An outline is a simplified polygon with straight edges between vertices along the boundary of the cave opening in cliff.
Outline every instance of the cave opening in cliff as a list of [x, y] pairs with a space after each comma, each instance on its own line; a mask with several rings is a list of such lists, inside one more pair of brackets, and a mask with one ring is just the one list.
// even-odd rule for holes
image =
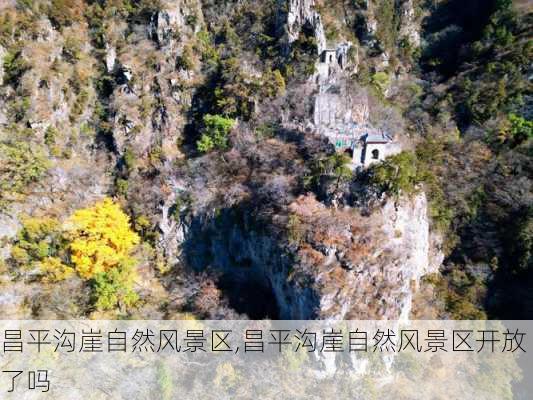
[[350, 157], [348, 158], [353, 159], [353, 156], [354, 152], [352, 148], [349, 148], [344, 151], [345, 156]]
[[266, 319], [279, 319], [280, 315], [278, 303], [275, 294], [269, 281], [265, 279], [260, 279], [248, 276], [229, 274], [224, 274], [219, 279], [218, 286], [224, 296], [228, 299], [230, 307], [240, 314], [245, 314], [251, 319], [257, 320]]

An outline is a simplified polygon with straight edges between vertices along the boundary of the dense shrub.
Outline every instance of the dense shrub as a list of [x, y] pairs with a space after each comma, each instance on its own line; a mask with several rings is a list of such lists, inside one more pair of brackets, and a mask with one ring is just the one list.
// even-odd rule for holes
[[390, 79], [387, 73], [385, 72], [378, 72], [374, 74], [373, 74], [371, 78], [371, 83], [377, 95], [381, 98], [385, 95], [384, 94], [390, 83]]
[[68, 36], [65, 40], [62, 53], [65, 59], [69, 62], [74, 64], [76, 62], [80, 60], [82, 48], [82, 43], [77, 37], [73, 36]]
[[24, 269], [36, 268], [37, 264], [45, 260], [50, 256], [54, 256], [59, 252], [61, 247], [60, 226], [59, 222], [52, 218], [33, 218], [27, 217], [22, 219], [22, 227], [18, 233], [17, 237], [11, 252], [12, 258], [17, 267]]
[[135, 274], [132, 273], [131, 267], [125, 264], [121, 264], [105, 273], [100, 273], [95, 275], [93, 281], [93, 300], [95, 305], [98, 309], [105, 310], [113, 309], [118, 305], [122, 305], [129, 307], [135, 305], [139, 298], [138, 294], [132, 289], [135, 282]]
[[186, 70], [192, 70], [194, 67], [194, 61], [193, 57], [192, 48], [189, 46], [185, 46], [181, 54], [182, 55], [177, 56], [176, 62], [176, 66], [179, 70], [179, 68]]
[[287, 229], [287, 236], [290, 243], [296, 245], [300, 245], [300, 244], [304, 238], [305, 228], [297, 214], [291, 214], [288, 218], [286, 229]]
[[3, 76], [4, 83], [13, 84], [17, 84], [21, 76], [29, 69], [29, 65], [24, 59], [20, 51], [9, 51], [4, 57], [2, 61], [4, 70], [4, 78]]
[[45, 132], [44, 139], [46, 145], [49, 146], [53, 146], [56, 142], [57, 137], [58, 139], [59, 134], [58, 130], [54, 127], [50, 125], [46, 130]]
[[432, 284], [435, 288], [436, 293], [438, 297], [444, 300], [444, 306], [447, 314], [446, 318], [457, 320], [469, 319], [472, 320], [482, 320], [488, 318], [482, 307], [483, 299], [486, 293], [486, 282], [471, 273], [463, 271], [459, 266], [454, 265], [448, 267], [442, 276], [438, 275], [428, 276], [424, 280]]
[[426, 176], [420, 165], [416, 156], [413, 152], [405, 151], [402, 153], [389, 157], [383, 162], [373, 166], [370, 173], [371, 179], [371, 183], [375, 185], [385, 192], [396, 197], [403, 193], [409, 195], [414, 193], [419, 189], [419, 185], [423, 182]]
[[304, 28], [298, 38], [291, 46], [291, 51], [287, 60], [283, 67], [284, 67], [284, 75], [288, 78], [302, 81], [306, 79], [315, 72], [315, 64], [319, 54], [316, 40], [312, 32], [311, 32]]
[[216, 112], [232, 118], [237, 117], [247, 120], [251, 118], [255, 110], [255, 105], [256, 97], [259, 93], [260, 86], [260, 81], [256, 78], [249, 77], [241, 71], [239, 59], [233, 57], [223, 61], [220, 65], [219, 79], [214, 90], [214, 109]]
[[29, 185], [39, 180], [50, 166], [44, 152], [39, 146], [33, 145], [20, 141], [13, 141], [11, 142], [0, 142], [0, 208], [6, 206], [9, 199], [17, 195], [22, 194], [28, 189]]
[[533, 122], [511, 112], [501, 123], [498, 133], [498, 140], [502, 143], [507, 143], [514, 147], [528, 140], [533, 138]]
[[337, 191], [341, 183], [345, 182], [351, 178], [353, 174], [350, 168], [351, 159], [343, 153], [337, 153], [337, 152], [330, 155], [319, 158], [311, 165], [310, 172], [304, 179], [304, 183], [308, 186], [314, 187], [316, 189], [320, 187], [324, 183], [324, 180], [333, 180], [335, 185], [334, 191]]
[[27, 118], [28, 112], [31, 106], [31, 101], [29, 96], [25, 96], [21, 95], [13, 100], [8, 105], [8, 115], [13, 121], [17, 122], [21, 122]]
[[197, 147], [200, 152], [206, 153], [214, 149], [225, 150], [228, 146], [228, 135], [235, 123], [234, 120], [218, 115], [211, 115], [209, 114], [204, 116], [203, 120], [204, 122], [204, 129], [201, 138], [197, 143]]

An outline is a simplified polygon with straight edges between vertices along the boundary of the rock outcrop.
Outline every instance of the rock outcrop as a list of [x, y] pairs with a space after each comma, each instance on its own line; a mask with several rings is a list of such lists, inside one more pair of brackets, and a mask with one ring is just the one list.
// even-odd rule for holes
[[282, 13], [282, 23], [286, 30], [286, 39], [289, 45], [298, 39], [301, 31], [305, 27], [313, 31], [319, 54], [326, 49], [326, 39], [324, 29], [320, 15], [315, 8], [315, 0], [289, 0], [286, 3], [282, 1], [282, 8], [288, 7], [287, 13]]
[[175, 32], [177, 32], [179, 28], [185, 25], [185, 16], [182, 10], [183, 6], [179, 0], [170, 6], [170, 4], [166, 5], [161, 11], [157, 11], [151, 16], [150, 23], [148, 27], [148, 31], [152, 39], [162, 47], [167, 47], [172, 43], [175, 36]]
[[418, 16], [417, 18], [414, 2], [413, 0], [404, 0], [400, 2], [398, 7], [399, 17], [400, 15], [399, 36], [402, 39], [407, 39], [410, 45], [414, 47], [419, 47], [421, 42], [420, 31], [420, 21]]
[[[412, 296], [422, 275], [437, 271], [443, 256], [433, 249], [427, 212], [427, 200], [423, 193], [396, 203], [391, 200], [367, 217], [360, 216], [355, 209], [332, 210], [308, 196], [299, 198], [290, 208], [299, 226], [298, 236], [287, 243], [274, 235], [262, 233], [243, 215], [243, 224], [234, 224], [234, 214], [226, 214], [217, 218], [217, 222], [198, 219], [190, 226], [186, 235], [185, 251], [191, 264], [200, 270], [208, 265], [220, 274], [229, 291], [239, 293], [246, 299], [242, 302], [265, 302], [277, 304], [277, 315], [258, 315], [254, 317], [278, 317], [284, 319], [407, 319], [410, 313]], [[257, 298], [258, 292], [269, 299]]]
[[180, 40], [179, 32], [184, 32], [188, 30], [196, 33], [202, 22], [202, 15], [199, 2], [195, 1], [181, 1], [183, 0], [171, 1], [166, 0], [161, 3], [161, 9], [152, 14], [148, 28], [149, 36], [162, 48], [171, 49], [179, 46]]
[[355, 92], [347, 87], [347, 83], [343, 84], [340, 81], [338, 85], [328, 87], [329, 90], [322, 90], [316, 95], [315, 100], [313, 120], [315, 127], [320, 131], [328, 129], [337, 129], [349, 124], [354, 123], [361, 125], [367, 124], [369, 119], [369, 106], [366, 91]]

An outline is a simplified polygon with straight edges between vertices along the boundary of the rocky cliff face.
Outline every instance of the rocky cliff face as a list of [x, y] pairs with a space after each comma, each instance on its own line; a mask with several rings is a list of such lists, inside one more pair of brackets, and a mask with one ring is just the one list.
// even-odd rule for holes
[[315, 7], [316, 5], [315, 0], [290, 0], [287, 2], [282, 2], [282, 8], [288, 7], [287, 14], [281, 13], [287, 19], [281, 21], [286, 30], [288, 45], [297, 40], [301, 32], [304, 27], [313, 31], [319, 55], [326, 49], [326, 39], [320, 14], [316, 11]]
[[[144, 36], [140, 34], [137, 41], [122, 49], [114, 64], [113, 74], [118, 83], [112, 94], [111, 111], [113, 115], [114, 140], [121, 155], [127, 147], [138, 157], [142, 157], [151, 151], [157, 151], [169, 161], [181, 156], [176, 147], [176, 132], [182, 132], [186, 123], [184, 114], [190, 106], [192, 93], [191, 89], [199, 78], [195, 57], [191, 50], [194, 36], [203, 25], [198, 2], [179, 2], [163, 2], [161, 10], [152, 12]], [[117, 44], [126, 33], [128, 25], [118, 25], [107, 39], [107, 57], [109, 61], [113, 59]], [[145, 51], [148, 58], [140, 57], [135, 53], [139, 51]], [[155, 43], [157, 50], [152, 49]], [[182, 61], [187, 58], [186, 65]]]
[[417, 13], [414, 0], [403, 0], [397, 5], [400, 18], [399, 36], [403, 39], [407, 39], [408, 43], [415, 48], [419, 47], [421, 43], [420, 26], [420, 17]]
[[[234, 304], [240, 312], [248, 313], [253, 309], [257, 317], [270, 317], [286, 319], [408, 319], [411, 308], [412, 296], [422, 276], [437, 271], [443, 257], [430, 233], [426, 196], [422, 193], [409, 200], [405, 199], [397, 203], [389, 201], [380, 209], [365, 217], [359, 215], [356, 209], [330, 210], [310, 196], [298, 198], [290, 207], [292, 218], [298, 222], [297, 231], [289, 234], [290, 240], [286, 242], [275, 236], [257, 229], [244, 214], [241, 224], [235, 224], [235, 214], [224, 215], [215, 221], [195, 221], [187, 230], [185, 245], [186, 253], [191, 263], [198, 269], [210, 267], [220, 274], [220, 280], [229, 293], [240, 293]], [[254, 302], [276, 304], [275, 309], [265, 309]]]
[[420, 46], [420, 26], [421, 18], [418, 0], [403, 0], [393, 1], [367, 0], [360, 9], [364, 16], [362, 23], [364, 36], [364, 40], [377, 45], [386, 46], [379, 34], [380, 30], [389, 28], [383, 25], [383, 10], [396, 14], [398, 23], [397, 29], [399, 39], [406, 39], [414, 46]]
[[348, 87], [348, 82], [337, 79], [336, 84], [322, 89], [315, 97], [313, 117], [313, 123], [319, 131], [328, 129], [335, 130], [342, 130], [343, 127], [354, 123], [360, 125], [365, 125], [369, 123], [369, 107], [367, 93], [363, 90], [358, 91]]

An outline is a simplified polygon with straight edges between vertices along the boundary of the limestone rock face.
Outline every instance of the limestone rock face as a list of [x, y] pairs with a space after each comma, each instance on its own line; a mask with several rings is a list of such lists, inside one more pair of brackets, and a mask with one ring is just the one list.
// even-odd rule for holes
[[[187, 229], [185, 247], [191, 263], [200, 268], [207, 263], [221, 274], [223, 281], [232, 282], [231, 290], [244, 292], [253, 286], [257, 292], [262, 291], [269, 297], [266, 301], [277, 304], [279, 318], [296, 319], [407, 319], [411, 309], [412, 296], [422, 275], [436, 271], [442, 260], [442, 254], [433, 248], [427, 212], [427, 199], [423, 193], [408, 199], [402, 199], [396, 204], [391, 200], [367, 217], [359, 216], [354, 209], [331, 210], [311, 197], [301, 197], [291, 205], [291, 210], [304, 228], [305, 241], [286, 245], [278, 241], [276, 237], [259, 233], [231, 223], [228, 216], [219, 216], [217, 223], [195, 220]], [[187, 236], [203, 237], [203, 241], [187, 240]], [[252, 291], [248, 300], [253, 301], [255, 295]]]
[[402, 0], [399, 5], [400, 25], [399, 34], [400, 38], [406, 38], [412, 46], [416, 47], [420, 47], [420, 23], [417, 18], [413, 2], [413, 0]]
[[111, 74], [114, 70], [116, 63], [116, 50], [113, 46], [109, 46], [108, 42], [107, 44], [106, 42], [106, 60], [105, 58], [107, 72]]
[[179, 0], [171, 1], [167, 0], [162, 3], [161, 10], [154, 13], [151, 17], [148, 29], [149, 36], [162, 48], [175, 48], [180, 40], [179, 33], [187, 30], [195, 32], [198, 28], [202, 21], [201, 17], [202, 15], [198, 1], [187, 1]]
[[363, 13], [364, 17], [362, 23], [364, 27], [363, 36], [363, 41], [370, 46], [375, 46], [378, 42], [376, 35], [378, 28], [378, 23], [377, 19], [375, 15], [375, 4], [369, 0], [367, 0], [363, 8]]
[[[301, 241], [288, 243], [278, 234], [254, 228], [253, 217], [245, 214], [235, 218], [231, 210], [223, 211], [215, 218], [206, 213], [198, 214], [190, 221], [177, 223], [168, 217], [168, 203], [162, 206], [161, 232], [164, 240], [159, 244], [197, 270], [211, 269], [216, 271], [227, 295], [240, 292], [245, 301], [262, 301], [276, 305], [276, 317], [290, 319], [408, 319], [413, 295], [421, 277], [438, 269], [443, 257], [436, 238], [431, 234], [427, 214], [428, 208], [426, 196], [422, 193], [410, 198], [404, 198], [396, 202], [390, 199], [367, 216], [361, 216], [356, 209], [330, 209], [309, 196], [302, 196], [290, 206], [291, 213], [296, 216], [304, 231]], [[309, 82], [316, 88], [312, 121], [313, 128], [322, 133], [351, 127], [354, 123], [365, 128], [369, 123], [369, 102], [366, 93], [355, 90], [349, 83], [349, 72], [344, 70], [351, 44], [335, 44], [333, 64], [317, 59], [317, 72]], [[287, 13], [281, 15], [284, 20], [287, 46], [295, 41], [304, 27], [311, 29], [316, 39], [319, 53], [327, 49], [323, 23], [313, 0], [287, 0]], [[377, 31], [377, 20], [372, 16], [373, 4], [367, 4], [369, 36]], [[177, 244], [180, 250], [171, 249]], [[385, 63], [388, 56], [384, 53]]]
[[174, 195], [167, 198], [160, 207], [160, 219], [158, 223], [158, 227], [161, 234], [157, 244], [158, 248], [161, 249], [168, 262], [172, 265], [176, 264], [181, 260], [179, 259], [180, 253], [180, 246], [184, 240], [184, 226], [183, 222], [177, 221], [171, 214], [171, 208], [175, 203], [175, 197]]
[[[0, 124], [3, 124], [7, 123], [7, 119], [6, 114], [5, 105], [4, 101], [0, 99]], [[4, 70], [3, 66], [3, 62], [1, 63], [0, 64], [0, 86], [3, 85]], [[0, 60], [3, 60], [6, 54], [7, 54], [7, 50], [3, 47], [0, 44]]]
[[[417, 289], [421, 276], [437, 272], [443, 260], [443, 256], [435, 242], [439, 240], [431, 233], [428, 215], [428, 205], [426, 195], [421, 193], [408, 200], [401, 201], [398, 207], [395, 207], [394, 202], [389, 201], [381, 211], [384, 222], [383, 229], [387, 238], [387, 249], [398, 255], [393, 265], [398, 268], [398, 272], [401, 276], [404, 284], [401, 290], [408, 294], [403, 302], [399, 303], [400, 311], [400, 319], [407, 319], [411, 308], [411, 299], [413, 291]], [[414, 283], [414, 288], [409, 287], [410, 283]]]
[[306, 25], [313, 30], [317, 45], [319, 54], [326, 49], [326, 38], [320, 14], [315, 10], [315, 0], [289, 0], [288, 5], [288, 10], [286, 24], [289, 45], [297, 39], [303, 27]]
[[[384, 55], [377, 66], [379, 70], [385, 69], [389, 64], [390, 54], [393, 49], [383, 43], [379, 33], [380, 29], [390, 30], [392, 27], [383, 27], [379, 24], [385, 23], [379, 18], [382, 13], [379, 2], [368, 0], [358, 6], [359, 26], [360, 39], [364, 45], [374, 50], [378, 50]], [[413, 0], [397, 0], [390, 5], [398, 23], [393, 28], [396, 32], [397, 38], [401, 41], [406, 40], [412, 48], [416, 48], [420, 46], [421, 42], [421, 16]]]
[[314, 118], [314, 124], [320, 130], [329, 128], [334, 129], [346, 124], [355, 123], [363, 125], [368, 123], [369, 113], [368, 99], [365, 93], [355, 93], [343, 85], [338, 85], [336, 89], [326, 90], [319, 93], [315, 96]]
[[32, 290], [28, 285], [20, 283], [12, 284], [3, 286], [0, 295], [0, 307], [2, 318], [7, 320], [10, 319], [31, 319], [31, 312], [25, 304], [25, 299], [32, 294]]
[[[424, 194], [420, 194], [410, 199], [402, 199], [397, 205], [390, 199], [382, 209], [371, 214], [367, 220], [344, 222], [344, 240], [336, 240], [334, 244], [324, 243], [325, 247], [321, 249], [325, 263], [323, 272], [318, 275], [321, 291], [320, 315], [326, 318], [351, 319], [407, 319], [410, 313], [412, 296], [422, 275], [436, 271], [442, 260], [439, 253], [436, 257], [431, 249], [429, 224], [427, 216], [427, 200]], [[330, 236], [330, 241], [338, 236]]]
[[170, 45], [172, 41], [173, 32], [177, 31], [177, 27], [185, 25], [185, 20], [181, 8], [181, 1], [179, 1], [174, 3], [172, 7], [168, 7], [161, 11], [154, 13], [150, 20], [149, 31], [153, 39], [162, 47]]
[[[198, 1], [164, 1], [160, 10], [153, 14], [147, 27], [146, 40], [142, 41], [136, 49], [132, 48], [116, 57], [113, 70], [117, 84], [112, 95], [113, 123], [113, 139], [118, 153], [123, 155], [127, 148], [137, 157], [142, 158], [147, 154], [157, 152], [166, 160], [173, 160], [181, 155], [176, 144], [176, 135], [181, 133], [186, 120], [186, 110], [190, 103], [197, 73], [194, 66], [189, 70], [177, 70], [176, 60], [183, 52], [184, 47], [194, 42], [194, 35], [204, 21]], [[138, 57], [137, 52], [150, 51], [156, 43], [158, 57], [153, 61], [156, 68], [146, 71], [143, 57]], [[107, 54], [109, 59], [113, 54], [112, 48]]]

